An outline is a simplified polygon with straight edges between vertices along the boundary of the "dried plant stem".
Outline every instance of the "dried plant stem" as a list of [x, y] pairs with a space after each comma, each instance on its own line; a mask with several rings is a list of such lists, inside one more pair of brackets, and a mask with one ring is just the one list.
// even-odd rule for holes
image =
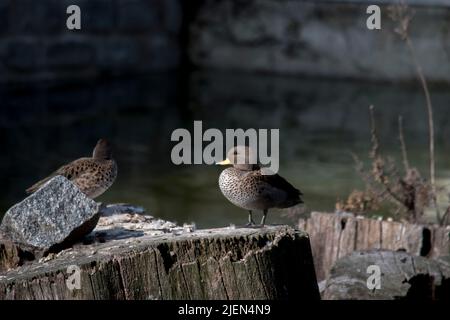
[[448, 225], [450, 223], [449, 219], [450, 221], [450, 207], [448, 207], [445, 212], [442, 218], [442, 219], [441, 225]]
[[441, 216], [439, 207], [437, 201], [437, 195], [435, 175], [435, 153], [434, 130], [434, 125], [433, 108], [429, 91], [427, 82], [424, 75], [422, 68], [417, 58], [413, 44], [408, 34], [406, 34], [405, 40], [413, 60], [416, 70], [418, 76], [424, 92], [426, 100], [426, 104], [428, 115], [429, 137], [429, 151], [430, 173], [430, 182], [432, 190], [432, 198], [433, 202], [436, 212], [436, 216], [438, 223], [442, 224]]
[[[375, 118], [375, 107], [372, 105], [369, 106], [371, 125], [371, 136], [372, 148], [370, 153], [370, 157], [372, 158], [374, 166], [378, 166], [379, 162], [383, 160], [380, 155], [380, 145], [377, 130]], [[389, 184], [389, 179], [385, 175], [382, 168], [378, 168], [382, 170], [376, 173], [375, 181], [377, 180], [384, 186], [384, 190], [390, 197], [396, 201], [401, 205], [404, 205], [404, 200], [393, 190]]]
[[377, 158], [379, 154], [379, 150], [380, 146], [377, 133], [375, 119], [374, 110], [374, 106], [370, 104], [369, 109], [370, 113], [371, 129], [371, 136], [372, 148], [370, 153], [370, 157], [373, 159]]
[[404, 168], [405, 172], [408, 172], [410, 168], [410, 167], [407, 150], [405, 141], [404, 137], [403, 128], [403, 120], [402, 116], [399, 116], [399, 138], [401, 146], [402, 155]]
[[435, 208], [436, 216], [438, 223], [443, 224], [445, 219], [449, 214], [445, 213], [444, 217], [441, 220], [441, 213], [437, 201], [436, 171], [435, 167], [436, 163], [435, 158], [435, 149], [434, 126], [433, 108], [430, 95], [429, 88], [420, 63], [419, 63], [413, 43], [409, 35], [409, 31], [410, 23], [414, 15], [414, 10], [412, 10], [404, 0], [402, 0], [396, 5], [389, 6], [389, 15], [393, 21], [397, 22], [398, 24], [394, 31], [399, 34], [403, 41], [404, 40], [412, 58], [413, 64], [414, 66], [425, 96], [426, 102], [426, 107], [428, 115], [429, 139], [429, 160], [430, 182], [429, 186], [431, 190], [430, 194], [430, 198]]

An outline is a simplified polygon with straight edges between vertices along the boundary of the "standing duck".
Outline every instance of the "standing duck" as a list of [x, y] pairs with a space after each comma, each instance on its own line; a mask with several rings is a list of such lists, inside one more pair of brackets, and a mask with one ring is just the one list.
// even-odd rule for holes
[[249, 147], [243, 146], [238, 146], [233, 148], [229, 151], [225, 160], [217, 163], [219, 165], [234, 165], [222, 171], [219, 178], [219, 186], [224, 196], [233, 204], [249, 211], [248, 222], [247, 227], [255, 224], [252, 217], [252, 210], [262, 210], [264, 213], [260, 224], [264, 226], [267, 214], [270, 208], [287, 208], [304, 202], [301, 198], [302, 193], [283, 178], [277, 174], [269, 175], [262, 174], [260, 166], [256, 164], [250, 164], [256, 161], [248, 161], [255, 158], [253, 152]]
[[58, 169], [46, 178], [38, 182], [26, 190], [27, 193], [33, 193], [36, 191], [52, 178], [58, 175], [63, 176], [74, 183], [87, 197], [94, 199], [102, 194], [112, 185], [116, 178], [117, 174], [117, 165], [115, 161], [112, 157], [112, 150], [108, 140], [100, 139], [94, 148], [92, 157], [86, 157], [78, 159], [63, 166]]

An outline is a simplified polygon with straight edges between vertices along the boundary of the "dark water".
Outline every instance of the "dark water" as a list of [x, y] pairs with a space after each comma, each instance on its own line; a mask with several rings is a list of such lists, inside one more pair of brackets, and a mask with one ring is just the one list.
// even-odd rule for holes
[[[170, 153], [174, 143], [170, 141], [171, 132], [177, 128], [193, 129], [193, 120], [203, 120], [203, 128], [280, 128], [280, 173], [305, 193], [306, 212], [313, 210], [333, 211], [337, 198], [343, 198], [352, 190], [362, 185], [348, 152], [352, 151], [364, 157], [367, 153], [370, 140], [368, 110], [369, 103], [376, 106], [379, 129], [385, 151], [398, 158], [397, 117], [401, 113], [405, 120], [405, 133], [412, 162], [427, 173], [427, 126], [423, 95], [417, 86], [388, 85], [240, 74], [197, 73], [187, 77], [171, 74], [73, 84], [56, 84], [48, 83], [0, 86], [0, 180], [2, 184], [0, 196], [0, 211], [4, 212], [11, 206], [25, 197], [23, 190], [64, 163], [90, 154], [98, 137], [107, 137], [113, 142], [119, 167], [119, 176], [114, 186], [97, 200], [104, 202], [125, 202], [144, 206], [151, 215], [178, 222], [196, 222], [199, 227], [225, 226], [231, 223], [242, 224], [246, 222], [246, 212], [228, 203], [218, 189], [217, 180], [222, 168], [208, 165], [172, 165]], [[438, 142], [438, 175], [441, 184], [447, 184], [450, 164], [449, 149], [450, 93], [443, 89], [433, 89], [432, 96], [435, 107]], [[284, 223], [292, 221], [279, 211], [269, 215], [269, 223]]]

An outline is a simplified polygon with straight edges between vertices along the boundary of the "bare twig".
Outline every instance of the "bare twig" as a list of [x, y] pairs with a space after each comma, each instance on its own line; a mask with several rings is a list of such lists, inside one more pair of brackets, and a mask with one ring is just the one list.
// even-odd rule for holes
[[[363, 176], [365, 180], [368, 185], [373, 184], [369, 181], [372, 179], [383, 186], [382, 194], [387, 194], [399, 204], [404, 206], [404, 200], [400, 195], [393, 191], [390, 185], [390, 178], [386, 175], [384, 171], [385, 165], [385, 161], [381, 156], [379, 151], [380, 149], [380, 145], [376, 126], [374, 106], [372, 104], [369, 108], [370, 113], [371, 129], [371, 137], [372, 147], [369, 155], [372, 160], [372, 174], [368, 175], [364, 174], [363, 165], [359, 158], [354, 154], [352, 154], [357, 167], [358, 172]], [[390, 176], [396, 176], [393, 172]]]
[[442, 225], [448, 225], [450, 222], [450, 205], [446, 210], [443, 216], [442, 217]]
[[414, 47], [411, 40], [407, 34], [406, 41], [407, 45], [411, 54], [416, 70], [418, 76], [425, 95], [426, 101], [426, 105], [428, 116], [429, 138], [429, 154], [430, 176], [430, 182], [432, 189], [432, 198], [433, 202], [436, 212], [436, 217], [439, 223], [442, 223], [440, 211], [437, 201], [435, 171], [435, 153], [434, 130], [434, 125], [433, 108], [429, 91], [427, 82], [425, 77], [421, 66], [417, 58]]
[[405, 170], [405, 175], [401, 177], [394, 160], [390, 157], [386, 157], [380, 153], [381, 147], [378, 136], [375, 118], [375, 110], [373, 106], [370, 107], [371, 137], [371, 147], [369, 155], [369, 159], [371, 159], [371, 171], [365, 170], [363, 162], [359, 159], [357, 155], [352, 154], [358, 172], [364, 181], [366, 185], [365, 191], [354, 190], [349, 196], [346, 201], [338, 201], [336, 208], [339, 209], [354, 210], [360, 213], [376, 208], [386, 200], [395, 205], [398, 209], [394, 215], [403, 218], [407, 218], [410, 222], [419, 223], [424, 213], [424, 205], [430, 201], [429, 184], [422, 179], [419, 171], [409, 166], [408, 156], [403, 134], [403, 126], [401, 118], [399, 120], [399, 131], [403, 154]]
[[398, 27], [395, 30], [401, 37], [404, 40], [411, 55], [415, 69], [423, 90], [425, 97], [428, 116], [429, 138], [429, 155], [430, 177], [430, 182], [432, 190], [432, 199], [436, 212], [436, 216], [438, 223], [442, 224], [443, 222], [441, 218], [440, 209], [437, 202], [437, 195], [435, 173], [435, 152], [434, 129], [434, 125], [433, 108], [430, 94], [427, 82], [421, 65], [417, 57], [413, 43], [409, 35], [409, 27], [414, 13], [403, 0], [397, 5], [389, 7], [391, 19], [399, 23]]
[[[351, 152], [350, 154], [352, 157], [355, 164], [355, 169], [361, 178], [365, 183], [367, 188], [376, 189], [373, 187], [374, 183], [373, 178], [370, 172], [366, 172], [364, 169], [364, 164], [363, 162], [355, 153]], [[379, 197], [383, 196], [385, 192], [384, 190], [378, 193]], [[373, 190], [371, 191], [375, 192], [377, 191]]]
[[401, 146], [402, 155], [404, 168], [405, 172], [408, 172], [410, 168], [407, 150], [403, 132], [403, 120], [402, 116], [399, 116], [399, 138]]
[[372, 159], [376, 159], [379, 155], [379, 150], [380, 146], [377, 133], [375, 119], [374, 110], [374, 106], [370, 104], [369, 108], [371, 125], [371, 134], [372, 150], [371, 148], [370, 156]]

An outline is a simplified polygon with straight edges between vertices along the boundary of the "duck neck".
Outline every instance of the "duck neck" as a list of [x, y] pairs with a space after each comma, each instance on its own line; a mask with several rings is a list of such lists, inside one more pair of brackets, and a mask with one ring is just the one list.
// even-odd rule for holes
[[252, 171], [259, 170], [260, 168], [260, 166], [256, 164], [235, 164], [234, 167], [235, 168], [239, 170], [246, 171]]

